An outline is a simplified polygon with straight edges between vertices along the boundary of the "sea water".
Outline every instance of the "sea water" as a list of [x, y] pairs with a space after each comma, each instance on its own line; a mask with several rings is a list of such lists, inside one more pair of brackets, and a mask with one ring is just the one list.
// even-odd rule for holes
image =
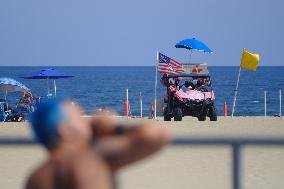
[[[87, 113], [91, 113], [94, 110], [100, 108], [110, 108], [116, 110], [119, 114], [123, 115], [123, 103], [126, 98], [125, 93], [127, 87], [129, 90], [129, 98], [131, 105], [131, 115], [140, 115], [140, 108], [139, 97], [141, 91], [143, 102], [143, 112], [144, 116], [148, 116], [151, 103], [154, 97], [155, 67], [54, 67], [59, 71], [65, 72], [76, 76], [72, 78], [62, 79], [56, 79], [57, 89], [58, 96], [67, 96], [80, 104]], [[244, 116], [264, 115], [264, 91], [267, 90], [267, 114], [272, 116], [279, 113], [279, 92], [280, 88], [284, 92], [284, 67], [259, 67], [256, 72], [246, 70], [242, 70], [240, 79], [239, 90], [235, 112], [235, 115]], [[229, 114], [231, 111], [238, 71], [238, 67], [208, 67], [212, 78], [213, 89], [216, 94], [216, 100], [215, 104], [219, 115], [223, 115], [223, 104], [227, 101]], [[31, 80], [19, 78], [20, 75], [43, 69], [49, 67], [0, 67], [0, 77], [11, 77], [23, 83], [32, 90], [35, 95], [45, 98], [47, 95], [47, 80]], [[22, 93], [9, 93], [7, 99], [10, 105], [15, 106]], [[158, 77], [158, 87], [157, 94], [159, 100], [163, 100], [163, 95], [166, 89], [161, 85]], [[49, 80], [50, 92], [54, 94], [53, 84], [53, 80]], [[3, 98], [6, 94], [0, 91], [0, 98]]]

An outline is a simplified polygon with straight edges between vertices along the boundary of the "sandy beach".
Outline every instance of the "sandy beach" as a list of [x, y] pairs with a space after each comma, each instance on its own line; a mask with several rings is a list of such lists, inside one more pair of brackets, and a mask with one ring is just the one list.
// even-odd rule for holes
[[[182, 189], [193, 188], [198, 189], [211, 188], [226, 189], [231, 188], [231, 149], [227, 146], [193, 146], [179, 147], [170, 145], [158, 154], [136, 164], [125, 168], [118, 175], [120, 188], [129, 189], [155, 189], [159, 188], [164, 189], [177, 188]], [[193, 118], [187, 118], [180, 122], [164, 122], [160, 120], [154, 121], [160, 126], [168, 127], [175, 136], [230, 136], [234, 137], [239, 136], [261, 136], [284, 137], [284, 118], [265, 117], [237, 117], [233, 119], [221, 117], [217, 122], [199, 122]], [[284, 176], [284, 148], [280, 147], [267, 146], [251, 147], [244, 148], [243, 159], [243, 170], [244, 188], [251, 189], [265, 189], [269, 188], [278, 189], [283, 188], [284, 182], [282, 179]], [[46, 153], [44, 149], [36, 145], [31, 146], [0, 146], [0, 188], [10, 189], [23, 188], [28, 174], [46, 158]], [[31, 136], [31, 132], [28, 123], [0, 123], [0, 136]]]

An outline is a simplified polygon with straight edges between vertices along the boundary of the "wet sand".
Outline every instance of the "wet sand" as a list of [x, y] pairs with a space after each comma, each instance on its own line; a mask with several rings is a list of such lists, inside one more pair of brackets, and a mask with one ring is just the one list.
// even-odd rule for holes
[[[125, 168], [118, 173], [119, 181], [121, 188], [128, 189], [166, 189], [175, 188], [184, 189], [193, 188], [198, 189], [211, 188], [226, 189], [231, 188], [231, 149], [227, 146], [194, 146], [178, 147], [169, 146], [158, 154], [138, 163]], [[284, 137], [284, 118], [238, 117], [233, 119], [229, 118], [221, 118], [216, 122], [204, 121], [206, 122], [199, 122], [193, 118], [187, 118], [181, 122], [164, 122], [160, 120], [155, 121], [158, 125], [166, 127], [170, 129], [174, 136], [224, 136], [228, 137], [245, 136], [259, 136]], [[268, 188], [279, 189], [284, 187], [284, 182], [282, 179], [284, 176], [284, 147], [263, 146], [253, 147], [247, 147], [243, 149], [243, 170], [244, 188], [253, 189], [266, 189]], [[0, 188], [11, 189], [24, 188], [24, 184], [28, 174], [46, 158], [46, 152], [39, 146], [0, 146]], [[0, 136], [30, 136], [31, 134], [28, 123], [0, 123]]]

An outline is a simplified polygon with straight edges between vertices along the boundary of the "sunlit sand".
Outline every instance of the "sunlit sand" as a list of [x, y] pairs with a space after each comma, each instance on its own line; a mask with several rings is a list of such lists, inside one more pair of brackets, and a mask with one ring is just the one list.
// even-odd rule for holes
[[[123, 169], [118, 176], [120, 187], [126, 189], [167, 189], [174, 188], [185, 189], [192, 188], [199, 189], [210, 188], [227, 189], [231, 187], [231, 149], [227, 146], [187, 146], [177, 147], [169, 146], [160, 153], [143, 161]], [[245, 136], [256, 136], [284, 137], [284, 118], [245, 117], [227, 118], [220, 117], [218, 122], [209, 122], [211, 121], [200, 122], [193, 118], [186, 118], [181, 122], [164, 122], [160, 117], [156, 122], [159, 126], [163, 126], [169, 128], [174, 136], [224, 136], [228, 137]], [[244, 188], [255, 189], [278, 188], [282, 188], [284, 173], [284, 148], [280, 147], [265, 146], [253, 147], [248, 147], [244, 148], [243, 165]], [[37, 146], [0, 146], [0, 184], [1, 188], [10, 189], [23, 188], [26, 179], [31, 170], [45, 160], [46, 155], [45, 151], [41, 147]], [[31, 134], [28, 123], [0, 123], [0, 136], [30, 136]], [[129, 122], [136, 121], [131, 118]]]

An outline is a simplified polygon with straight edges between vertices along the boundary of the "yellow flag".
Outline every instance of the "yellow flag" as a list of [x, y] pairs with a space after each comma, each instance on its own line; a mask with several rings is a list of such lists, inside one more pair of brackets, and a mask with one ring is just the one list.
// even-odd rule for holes
[[243, 50], [241, 63], [240, 66], [242, 68], [244, 68], [250, 70], [256, 71], [259, 60], [259, 54], [255, 54], [247, 51], [245, 50]]

